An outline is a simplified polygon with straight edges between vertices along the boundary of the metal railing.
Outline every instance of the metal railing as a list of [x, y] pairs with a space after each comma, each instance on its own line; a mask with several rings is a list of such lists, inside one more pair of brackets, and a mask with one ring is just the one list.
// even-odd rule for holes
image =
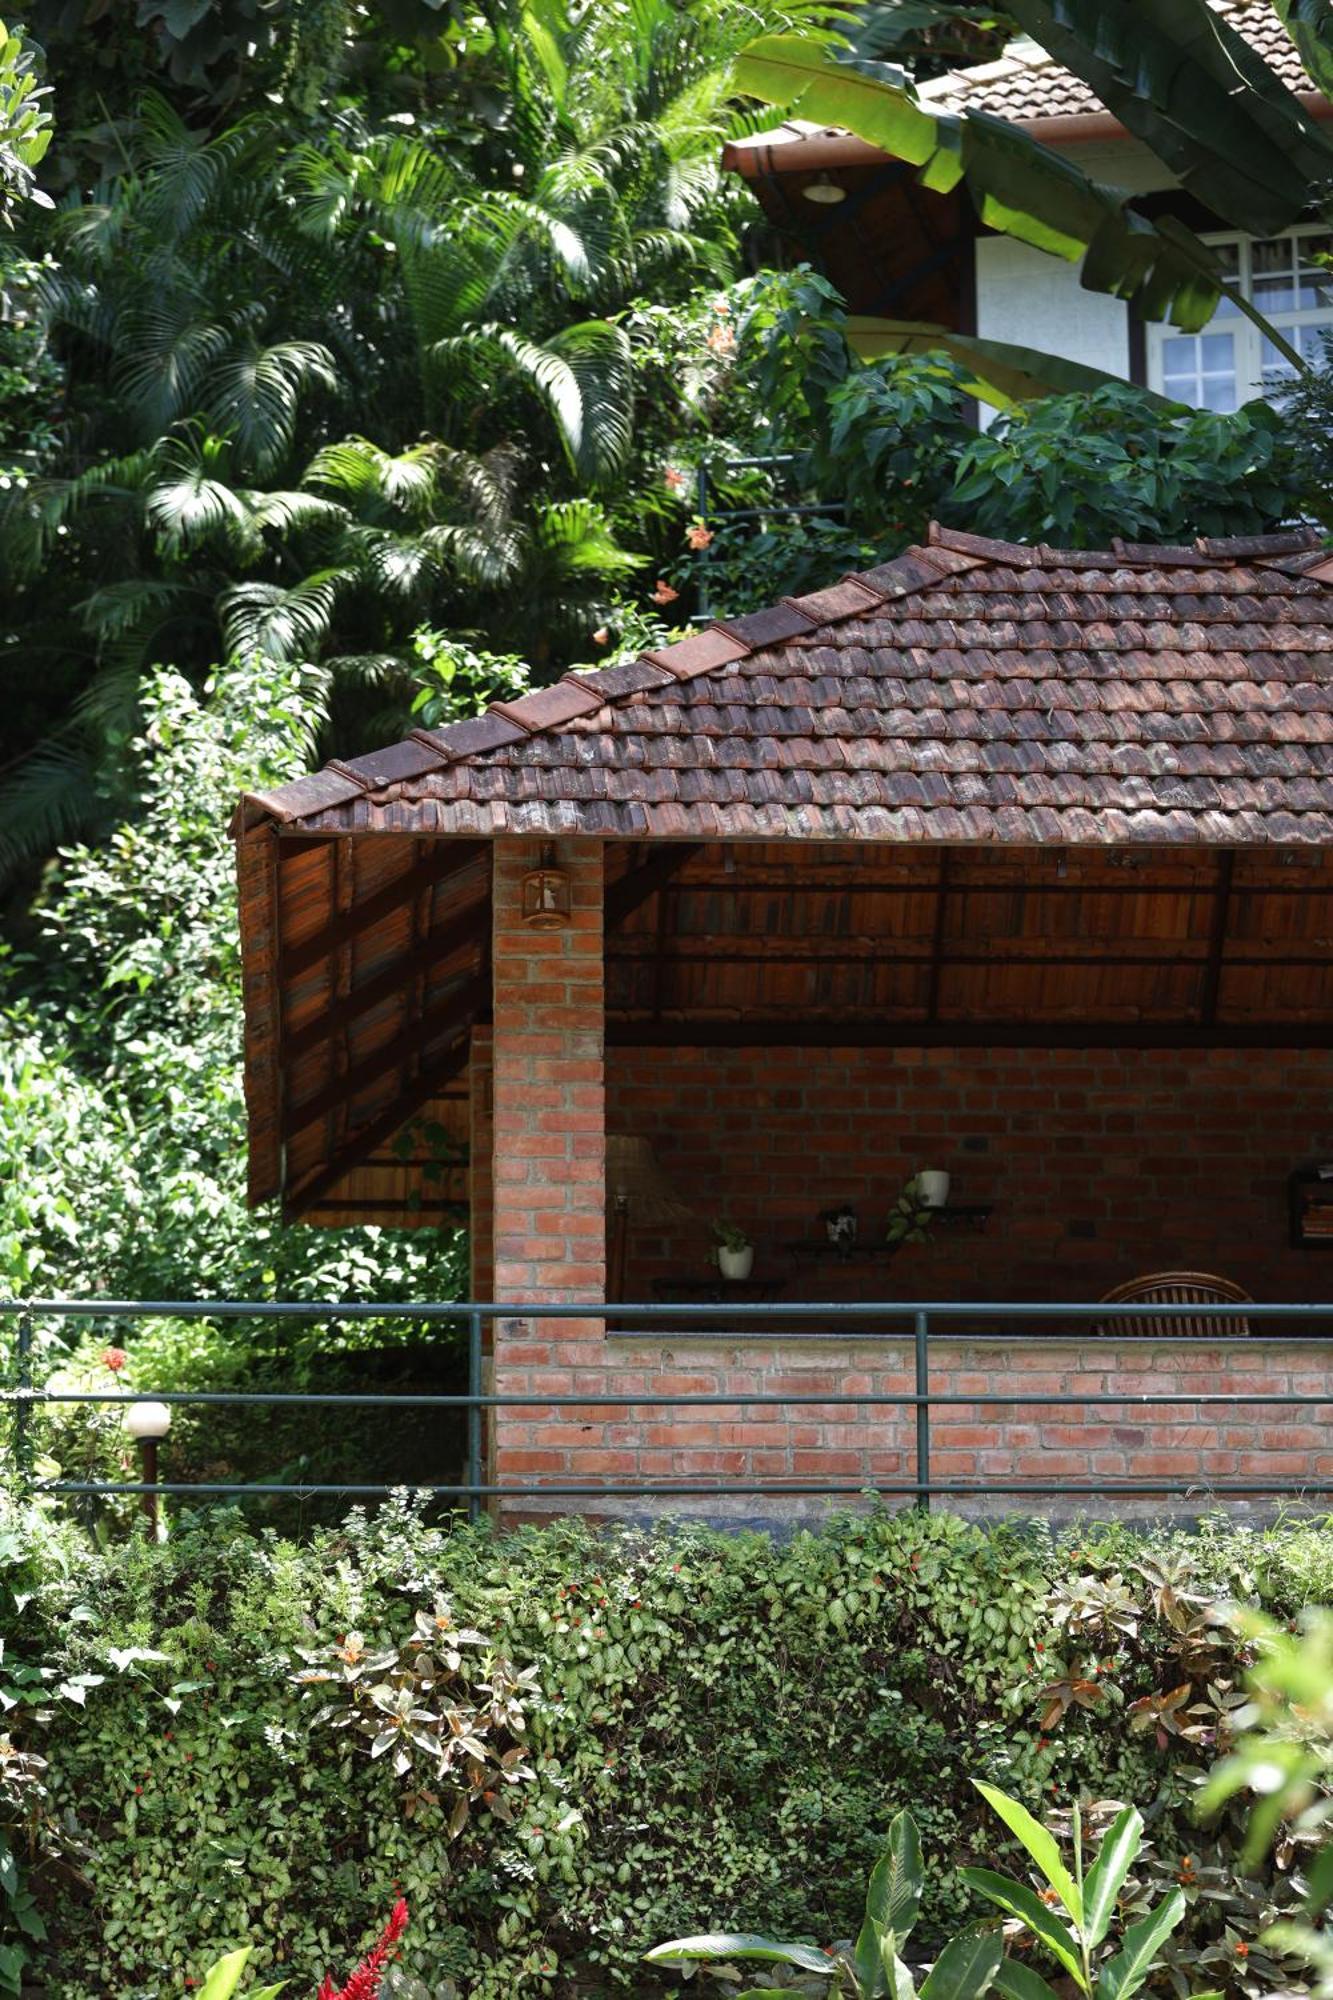
[[[1262, 1477], [1215, 1481], [1184, 1475], [1143, 1480], [997, 1479], [940, 1482], [931, 1475], [932, 1412], [940, 1408], [1103, 1410], [1280, 1408], [1333, 1411], [1333, 1379], [1327, 1392], [1202, 1390], [1069, 1392], [1029, 1391], [1018, 1374], [1010, 1387], [984, 1392], [931, 1389], [931, 1341], [934, 1333], [1014, 1352], [1013, 1324], [1047, 1328], [1029, 1338], [1032, 1346], [1091, 1327], [1110, 1338], [1157, 1349], [1171, 1345], [1260, 1353], [1267, 1347], [1323, 1336], [1333, 1377], [1333, 1304], [1260, 1304], [879, 1302], [530, 1305], [482, 1302], [406, 1305], [333, 1302], [33, 1300], [0, 1302], [0, 1326], [15, 1323], [10, 1385], [0, 1395], [11, 1410], [11, 1440], [18, 1482], [31, 1492], [55, 1495], [385, 1497], [406, 1485], [439, 1498], [465, 1501], [474, 1521], [487, 1500], [861, 1496], [872, 1493], [916, 1500], [1063, 1495], [1156, 1498], [1191, 1495], [1308, 1498], [1333, 1495], [1333, 1481]], [[32, 1414], [43, 1405], [149, 1403], [178, 1406], [446, 1409], [466, 1412], [464, 1477], [448, 1482], [99, 1480], [37, 1479], [33, 1471]], [[482, 1415], [486, 1410], [805, 1408], [914, 1410], [914, 1476], [893, 1481], [697, 1480], [486, 1480]], [[192, 1391], [52, 1389], [33, 1382], [34, 1326], [39, 1319], [88, 1320], [101, 1326], [151, 1318], [309, 1322], [394, 1322], [467, 1328], [466, 1392]], [[604, 1325], [609, 1357], [626, 1342], [765, 1344], [910, 1342], [913, 1388], [886, 1392], [763, 1391], [497, 1393], [483, 1389], [486, 1327], [502, 1321], [522, 1325], [591, 1320]], [[1285, 1327], [1285, 1332], [1176, 1336], [1134, 1333], [1134, 1323], [1174, 1318]]]

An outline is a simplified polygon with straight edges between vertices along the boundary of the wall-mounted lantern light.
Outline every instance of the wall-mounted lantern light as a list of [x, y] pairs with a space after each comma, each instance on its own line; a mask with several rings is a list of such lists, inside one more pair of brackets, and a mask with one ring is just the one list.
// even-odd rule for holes
[[542, 845], [539, 867], [524, 876], [522, 886], [522, 914], [525, 925], [538, 930], [552, 930], [566, 928], [570, 922], [571, 904], [570, 876], [557, 864], [555, 847], [551, 842]]

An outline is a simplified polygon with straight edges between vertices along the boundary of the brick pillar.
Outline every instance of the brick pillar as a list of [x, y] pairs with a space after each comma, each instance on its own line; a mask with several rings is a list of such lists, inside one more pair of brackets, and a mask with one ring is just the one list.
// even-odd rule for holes
[[[603, 852], [597, 841], [565, 840], [556, 845], [557, 862], [571, 877], [572, 914], [568, 927], [552, 931], [533, 930], [521, 922], [521, 883], [540, 858], [538, 842], [507, 838], [495, 844], [493, 891], [494, 1298], [517, 1304], [601, 1302], [605, 1289], [605, 1198]], [[605, 1366], [601, 1320], [546, 1322], [523, 1319], [502, 1320], [495, 1331], [496, 1391], [540, 1393], [574, 1385], [574, 1369]], [[573, 1476], [571, 1427], [565, 1409], [497, 1411], [495, 1470], [500, 1481], [527, 1484]]]
[[470, 1299], [487, 1302], [493, 1298], [494, 1248], [493, 1107], [492, 1031], [483, 1025], [472, 1032], [469, 1084], [470, 1103], [469, 1200]]

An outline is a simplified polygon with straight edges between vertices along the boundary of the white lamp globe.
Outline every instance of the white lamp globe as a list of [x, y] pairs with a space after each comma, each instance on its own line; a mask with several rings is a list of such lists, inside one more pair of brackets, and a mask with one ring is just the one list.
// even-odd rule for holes
[[156, 1401], [130, 1403], [123, 1414], [124, 1427], [130, 1436], [138, 1440], [156, 1440], [166, 1435], [171, 1425], [171, 1412], [169, 1406]]

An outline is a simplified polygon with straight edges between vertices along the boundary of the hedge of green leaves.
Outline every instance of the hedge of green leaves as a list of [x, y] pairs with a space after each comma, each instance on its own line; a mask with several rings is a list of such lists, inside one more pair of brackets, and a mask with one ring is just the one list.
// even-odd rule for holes
[[[864, 1517], [784, 1540], [698, 1529], [596, 1532], [571, 1520], [505, 1537], [427, 1523], [405, 1502], [302, 1545], [252, 1533], [219, 1511], [158, 1549], [137, 1537], [100, 1550], [46, 1519], [15, 1524], [0, 1541], [13, 1736], [42, 1755], [69, 1852], [32, 1871], [52, 1934], [44, 1973], [49, 2000], [159, 2000], [227, 1947], [254, 1941], [256, 1975], [289, 1974], [299, 1995], [379, 1924], [399, 1890], [413, 1907], [406, 1966], [430, 1996], [458, 1989], [477, 2000], [614, 1985], [644, 1989], [638, 1954], [661, 1939], [718, 1926], [823, 1936], [846, 1934], [892, 1814], [910, 1804], [935, 1866], [923, 1928], [938, 1937], [970, 1908], [953, 1864], [996, 1852], [967, 1778], [984, 1775], [1037, 1805], [1116, 1795], [1147, 1807], [1160, 1855], [1205, 1854], [1173, 1771], [1198, 1751], [1157, 1726], [1134, 1733], [1124, 1710], [1178, 1679], [1176, 1643], [1135, 1566], [1152, 1543], [1121, 1529], [1052, 1536], [910, 1513]], [[442, 1596], [456, 1619], [495, 1635], [518, 1665], [537, 1664], [544, 1696], [530, 1726], [536, 1775], [509, 1824], [480, 1811], [450, 1843], [447, 1799], [405, 1801], [405, 1783], [349, 1733], [319, 1725], [292, 1679], [299, 1649], [339, 1642], [348, 1630], [397, 1640]], [[1284, 1614], [1333, 1593], [1333, 1531], [1315, 1523], [1256, 1533], [1217, 1526], [1161, 1543], [1157, 1555], [1181, 1592], [1255, 1597]], [[1067, 1670], [1070, 1629], [1053, 1607], [1075, 1574], [1095, 1593], [1117, 1575], [1136, 1604], [1112, 1693], [1041, 1735], [1041, 1690]], [[32, 1668], [51, 1720], [37, 1721]]]

